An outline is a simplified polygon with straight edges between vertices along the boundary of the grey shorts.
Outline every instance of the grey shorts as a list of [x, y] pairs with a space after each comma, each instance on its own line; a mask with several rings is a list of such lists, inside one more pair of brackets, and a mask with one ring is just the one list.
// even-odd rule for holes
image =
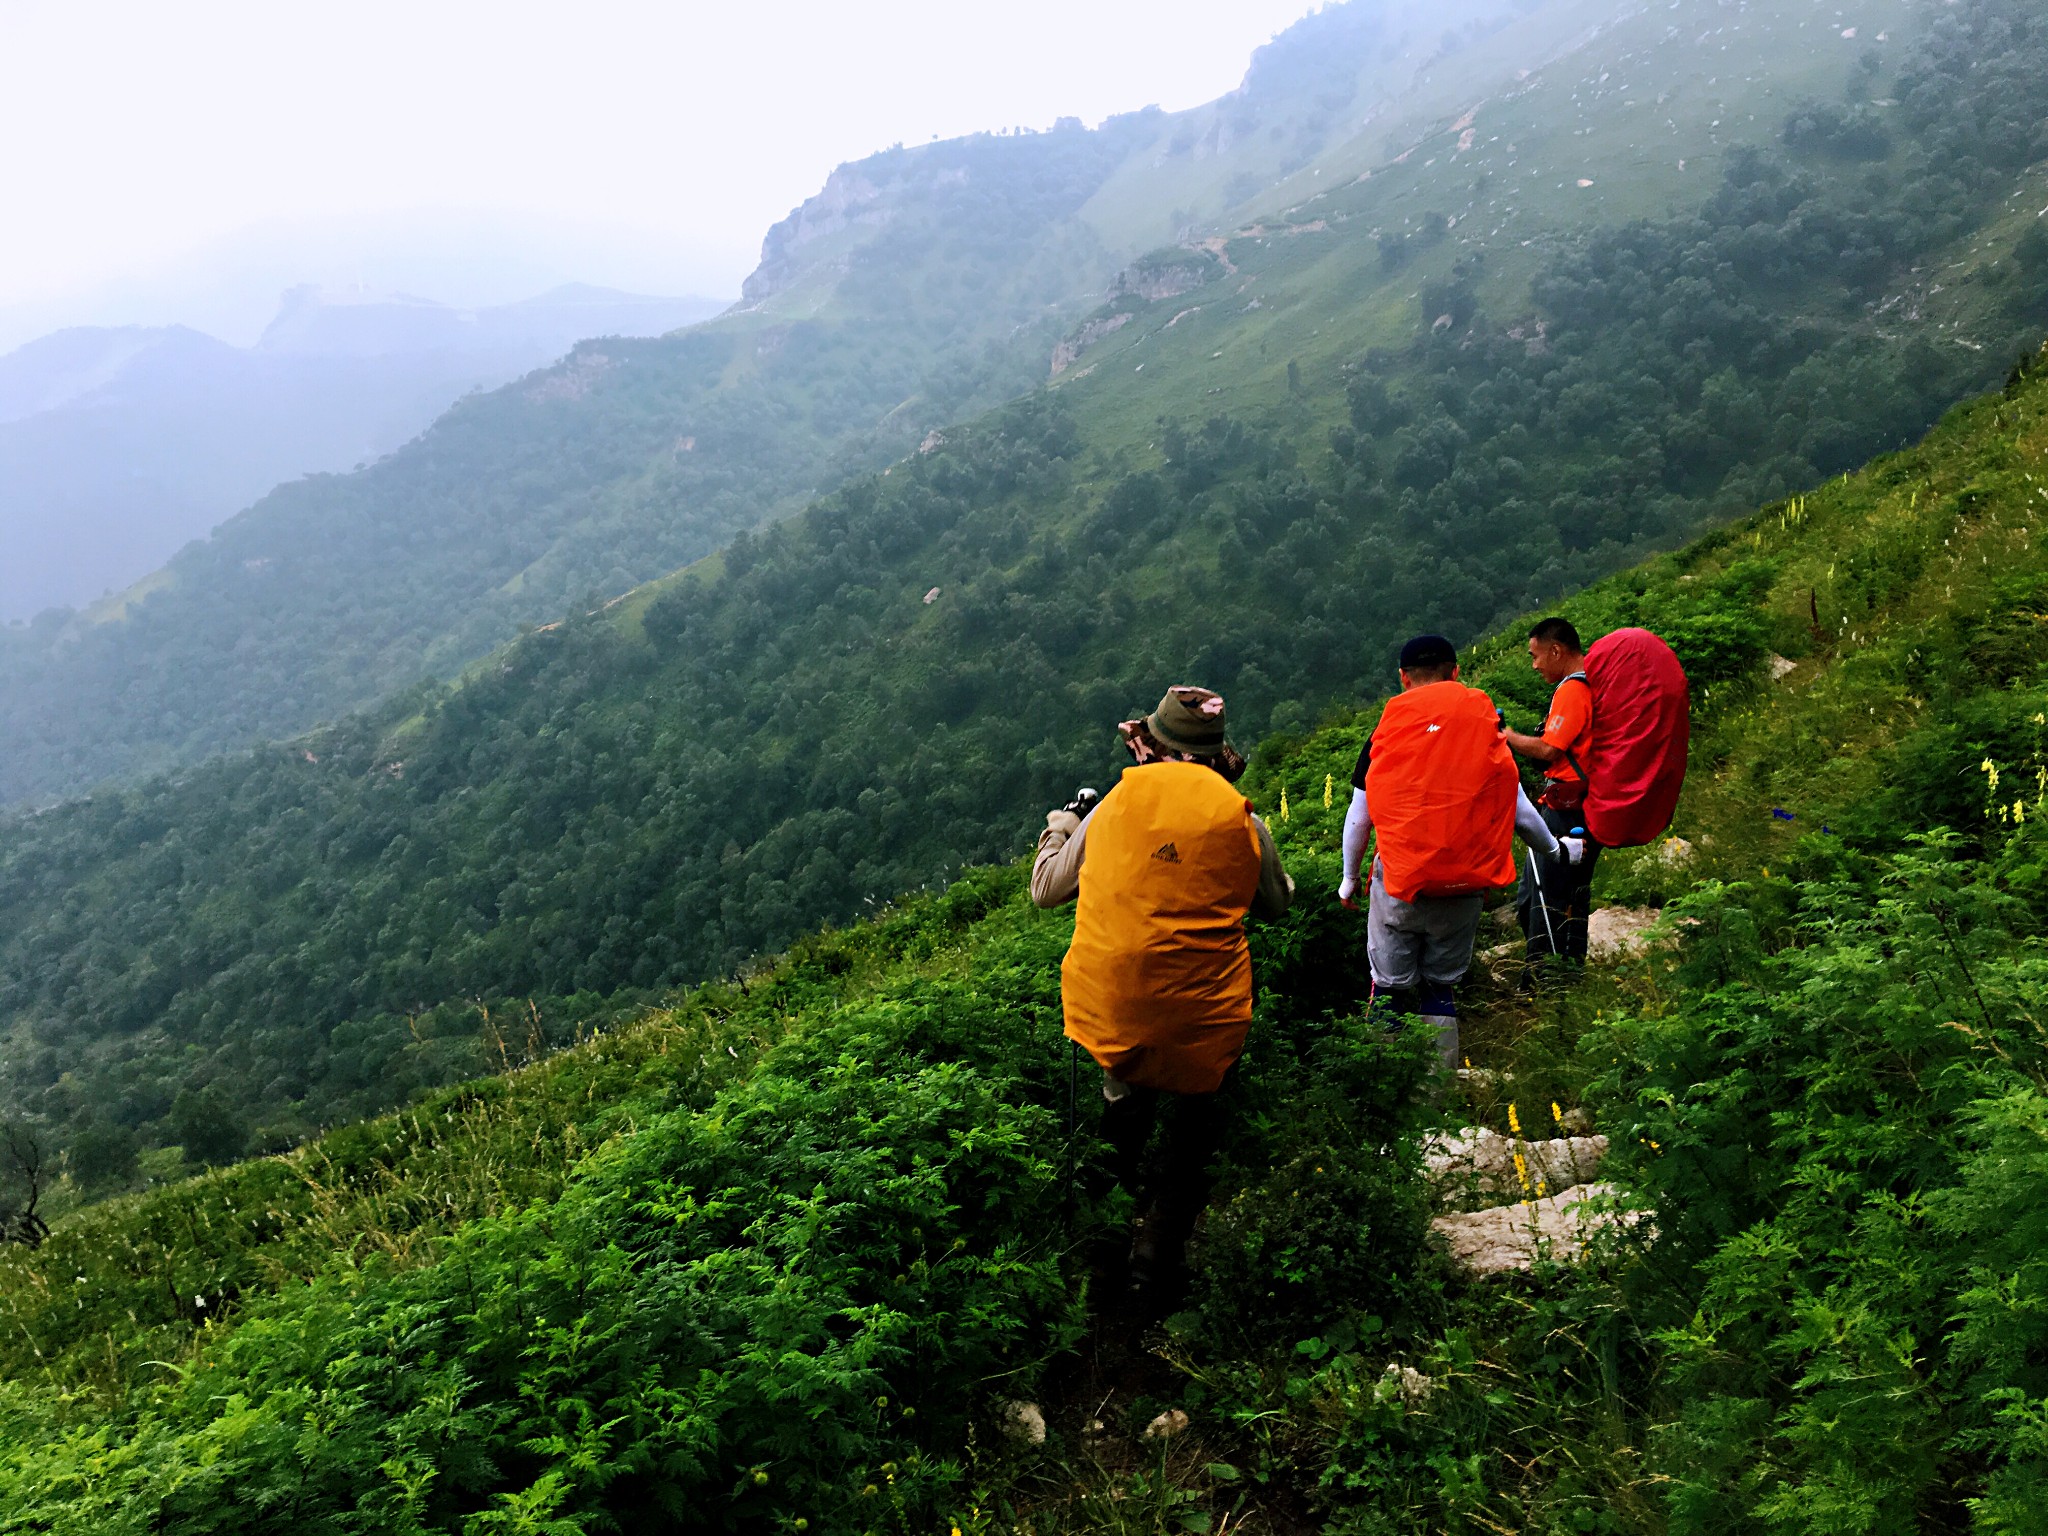
[[1478, 924], [1484, 908], [1484, 896], [1420, 897], [1411, 902], [1392, 898], [1385, 889], [1381, 863], [1374, 859], [1368, 903], [1368, 955], [1374, 984], [1381, 988], [1407, 988], [1425, 982], [1454, 983], [1461, 980], [1470, 966]]

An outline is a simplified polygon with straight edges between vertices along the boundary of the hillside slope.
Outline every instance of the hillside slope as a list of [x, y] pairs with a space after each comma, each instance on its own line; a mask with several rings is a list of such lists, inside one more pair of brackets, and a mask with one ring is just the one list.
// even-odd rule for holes
[[[964, 429], [632, 599], [528, 636], [448, 691], [422, 690], [287, 745], [0, 827], [0, 1014], [7, 1102], [81, 1131], [89, 1122], [134, 1138], [144, 1150], [180, 1144], [175, 1102], [211, 1090], [237, 1108], [225, 1144], [282, 1146], [476, 1063], [480, 1007], [536, 1008], [571, 1029], [591, 994], [662, 989], [722, 973], [967, 863], [1006, 859], [1041, 807], [1115, 768], [1110, 725], [1198, 678], [1223, 688], [1247, 737], [1298, 730], [1377, 684], [1408, 633], [1438, 627], [1461, 640], [1709, 519], [1731, 496], [1785, 493], [1911, 427], [1945, 390], [1983, 370], [2040, 299], [2016, 254], [2032, 227], [1984, 156], [2010, 155], [2003, 123], [1966, 90], [2005, 12], [1964, 10], [1904, 62], [1886, 178], [1895, 202], [1871, 207], [1867, 180], [1758, 152], [1731, 158], [1702, 204], [1664, 219], [1553, 241], [1530, 279], [1544, 312], [1495, 320], [1452, 232], [1389, 259], [1366, 231], [1317, 255], [1307, 242], [1246, 235], [1175, 259], [1236, 267], [1212, 285], [1259, 284], [1272, 302], [1172, 321], [1196, 293], [1146, 299], [1087, 378], [1073, 378]], [[1302, 260], [1350, 298], [1342, 332], [1384, 323], [1402, 345], [1367, 349], [1341, 391], [1286, 393], [1285, 351], [1266, 355], [1283, 398], [1265, 420], [1247, 414], [1134, 419], [1143, 408], [1202, 398], [1199, 369], [1226, 334], [1252, 359], [1318, 338]], [[1984, 244], [2001, 263], [1961, 290], [1920, 296], [1910, 323], [1883, 296], [1897, 264]], [[2048, 57], [2000, 51], [2011, 90], [2048, 91]], [[1403, 195], [1400, 166], [1344, 195]], [[1844, 242], [1878, 241], [1868, 268], [1844, 268]]]
[[[2030, 1529], [2043, 1485], [2039, 1220], [2048, 1186], [2048, 1057], [2038, 1028], [2048, 784], [2048, 555], [2037, 536], [2048, 484], [2048, 350], [2038, 373], [1958, 412], [1922, 445], [1568, 599], [1583, 631], [1646, 621], [1695, 654], [1695, 759], [1671, 843], [1605, 861], [1604, 894], [1665, 905], [1657, 947], [1568, 991], [1523, 998], [1480, 968], [1466, 992], [1473, 1076], [1435, 1113], [1413, 1091], [1425, 1049], [1364, 1024], [1361, 927], [1329, 899], [1342, 801], [1326, 795], [1374, 712], [1263, 747], [1248, 779], [1304, 889], [1295, 913], [1254, 933], [1259, 1018], [1235, 1091], [1240, 1109], [1187, 1309], [1144, 1338], [1091, 1288], [1094, 1237], [1126, 1211], [1088, 1198], [1068, 1159], [1056, 972], [1072, 918], [1030, 910], [1016, 869], [984, 871], [550, 1059], [291, 1153], [64, 1218], [46, 1245], [0, 1259], [0, 1529], [303, 1531], [348, 1519], [387, 1530], [655, 1530], [683, 1517], [711, 1529], [1243, 1530], [1844, 1533]], [[1429, 1245], [1417, 1136], [1438, 1119], [1503, 1129], [1586, 1112], [1607, 1132], [1622, 1205], [1656, 1213], [1582, 1263], [1476, 1282]], [[1520, 713], [1540, 698], [1512, 627], [1468, 651], [1470, 673]], [[1043, 1443], [1005, 1436], [1006, 1399], [1043, 1405]], [[1194, 1427], [1167, 1444], [1141, 1435], [1168, 1408]]]
[[[1322, 466], [1336, 427], [1360, 508], [1404, 550], [1437, 528], [1496, 552], [1478, 588], [1449, 584], [1470, 625], [1515, 604], [1497, 588], [1533, 573], [1551, 590], [1625, 561], [1631, 538], [1670, 538], [1911, 436], [1952, 400], [1991, 381], [2041, 307], [2041, 264], [2015, 272], [2020, 211], [2040, 186], [2038, 39], [2017, 0], [1981, 0], [1936, 16], [1906, 0], [1862, 0], [1855, 19], [1826, 27], [1797, 7], [1731, 17], [1709, 0], [1634, 11], [1593, 0], [1461, 0], [1320, 12], [1259, 53], [1240, 91], [1203, 109], [889, 151], [846, 167], [767, 239], [745, 312], [665, 342], [586, 351], [546, 376], [460, 407], [422, 442], [363, 474], [283, 490], [92, 621], [0, 638], [0, 727], [21, 747], [0, 764], [0, 802], [42, 799], [304, 728], [427, 676], [445, 677], [527, 626], [660, 575], [1045, 378], [1053, 358], [1108, 472], [1085, 481], [1099, 495], [1126, 469], [1157, 468], [1162, 414], [1192, 428], [1220, 411], [1247, 421], [1304, 464]], [[1529, 393], [1476, 392], [1515, 346], [1543, 355], [1572, 408], [1531, 445], [1494, 436]], [[1599, 263], [1641, 272], [1614, 308]], [[1586, 245], [1592, 280], [1546, 286]], [[1415, 328], [1448, 316], [1440, 347], [1414, 351]], [[1551, 345], [1560, 327], [1577, 328], [1590, 355]], [[1682, 275], [1694, 296], [1674, 309], [1661, 296]], [[1479, 450], [1459, 479], [1457, 433]]]

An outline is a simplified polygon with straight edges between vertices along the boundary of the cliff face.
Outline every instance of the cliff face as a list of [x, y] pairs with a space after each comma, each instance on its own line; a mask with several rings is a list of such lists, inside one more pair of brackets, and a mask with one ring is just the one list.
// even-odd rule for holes
[[743, 303], [757, 304], [788, 287], [806, 264], [807, 251], [820, 241], [857, 225], [881, 226], [889, 222], [897, 207], [869, 174], [869, 166], [864, 163], [838, 167], [819, 192], [767, 231], [763, 241], [760, 265], [742, 284]]
[[1154, 114], [1140, 113], [1089, 129], [1075, 119], [1063, 119], [1049, 132], [986, 133], [910, 148], [896, 147], [837, 168], [819, 191], [766, 233], [759, 265], [742, 286], [744, 306], [759, 306], [812, 277], [838, 278], [868, 260], [905, 272], [935, 261], [941, 246], [952, 245], [951, 271], [958, 272], [961, 257], [994, 274], [1022, 269], [1064, 238], [1076, 213], [1135, 148], [1155, 135]]

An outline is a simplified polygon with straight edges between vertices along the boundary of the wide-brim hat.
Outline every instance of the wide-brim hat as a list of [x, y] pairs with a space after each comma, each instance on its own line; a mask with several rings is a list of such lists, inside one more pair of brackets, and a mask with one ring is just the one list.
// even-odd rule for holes
[[1226, 715], [1222, 697], [1211, 690], [1187, 685], [1168, 689], [1157, 708], [1144, 720], [1147, 730], [1160, 745], [1171, 751], [1207, 756], [1219, 753], [1226, 748]]

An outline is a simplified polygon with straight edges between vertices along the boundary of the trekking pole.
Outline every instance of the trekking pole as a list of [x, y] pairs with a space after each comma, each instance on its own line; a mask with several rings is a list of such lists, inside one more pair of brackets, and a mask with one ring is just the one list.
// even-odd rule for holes
[[1078, 1175], [1076, 1144], [1078, 1129], [1077, 1087], [1079, 1046], [1077, 1041], [1069, 1039], [1069, 1063], [1067, 1134], [1064, 1161], [1063, 1193], [1061, 1205], [1063, 1234], [1070, 1234], [1074, 1210], [1075, 1185]]
[[1068, 1122], [1067, 1133], [1070, 1150], [1078, 1129], [1077, 1084], [1079, 1047], [1077, 1041], [1070, 1039], [1069, 1064]]
[[1531, 878], [1536, 894], [1537, 903], [1542, 914], [1551, 954], [1556, 957], [1559, 953], [1555, 931], [1552, 923], [1546, 894], [1541, 884], [1537, 855], [1533, 849], [1528, 849], [1528, 856]]

